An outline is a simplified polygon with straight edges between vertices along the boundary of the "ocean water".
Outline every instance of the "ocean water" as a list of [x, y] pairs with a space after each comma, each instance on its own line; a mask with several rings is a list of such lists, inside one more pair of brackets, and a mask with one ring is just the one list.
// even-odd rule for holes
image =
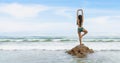
[[32, 50], [22, 51], [19, 50], [15, 51], [0, 51], [0, 63], [119, 63], [120, 59], [120, 51], [97, 51], [94, 53], [89, 55], [85, 58], [77, 58], [73, 56], [69, 55], [62, 50], [58, 51], [54, 50], [50, 51], [46, 50], [42, 51], [44, 50]]
[[103, 36], [99, 36], [97, 37], [84, 37], [83, 39], [83, 43], [90, 48], [91, 48], [96, 52], [94, 53], [89, 55], [85, 58], [77, 58], [66, 53], [64, 52], [68, 50], [69, 50], [79, 44], [78, 40], [77, 39], [79, 38], [69, 37], [0, 37], [0, 63], [119, 63], [120, 59], [120, 37], [115, 37]]
[[[69, 42], [67, 41], [71, 42], [75, 41], [74, 42], [78, 41], [78, 38], [76, 37], [58, 37], [44, 36], [35, 36], [21, 37], [8, 37], [4, 36], [6, 37], [0, 37], [0, 42], [67, 42], [65, 41]], [[120, 36], [88, 36], [83, 38], [83, 42], [120, 42]]]
[[[0, 37], [0, 50], [68, 50], [79, 44], [78, 38], [74, 37], [57, 37], [41, 36], [31, 36], [29, 37]], [[94, 36], [87, 36], [89, 37], [84, 37], [83, 39], [83, 43], [87, 46], [97, 51], [102, 50], [120, 50], [119, 45], [120, 47], [120, 37], [116, 36], [96, 36], [98, 37]]]

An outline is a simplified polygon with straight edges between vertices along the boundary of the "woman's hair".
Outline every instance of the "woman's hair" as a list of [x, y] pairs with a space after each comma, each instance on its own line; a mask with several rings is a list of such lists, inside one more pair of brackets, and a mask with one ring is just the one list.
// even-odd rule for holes
[[82, 15], [78, 15], [78, 20], [79, 18], [80, 27], [82, 24]]

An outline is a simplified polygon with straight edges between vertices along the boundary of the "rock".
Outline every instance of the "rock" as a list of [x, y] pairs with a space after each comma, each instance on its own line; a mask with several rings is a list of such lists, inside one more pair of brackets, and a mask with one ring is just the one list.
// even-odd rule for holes
[[83, 44], [82, 45], [78, 45], [70, 50], [65, 52], [69, 53], [68, 54], [81, 58], [83, 58], [87, 56], [87, 54], [94, 53], [94, 51], [93, 50], [88, 48], [88, 47]]

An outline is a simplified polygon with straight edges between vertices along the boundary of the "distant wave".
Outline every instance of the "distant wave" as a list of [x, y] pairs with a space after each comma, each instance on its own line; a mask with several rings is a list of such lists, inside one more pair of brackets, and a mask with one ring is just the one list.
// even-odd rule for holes
[[[35, 36], [21, 37], [5, 37], [7, 36], [1, 37], [0, 35], [0, 42], [78, 42], [78, 37], [61, 37], [63, 36], [59, 37], [57, 37], [53, 36], [55, 37], [43, 36]], [[120, 42], [120, 37], [116, 36], [86, 36], [88, 37], [84, 37], [83, 40], [85, 42]]]
[[72, 41], [76, 41], [78, 40], [65, 39], [0, 39], [0, 42], [57, 42], [55, 41], [59, 42]]
[[[78, 40], [79, 39], [75, 39], [65, 38], [58, 39], [50, 38], [42, 39], [38, 39], [30, 38], [32, 39], [27, 38], [25, 39], [0, 39], [0, 42], [77, 42]], [[120, 39], [110, 39], [112, 38], [108, 39], [104, 39], [98, 38], [100, 39], [93, 38], [89, 39], [91, 38], [86, 38], [82, 40], [85, 42], [120, 42]]]

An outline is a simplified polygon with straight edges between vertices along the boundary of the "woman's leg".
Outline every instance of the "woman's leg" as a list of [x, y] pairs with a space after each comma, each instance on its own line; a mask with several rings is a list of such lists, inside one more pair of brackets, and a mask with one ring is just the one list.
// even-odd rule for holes
[[78, 32], [79, 39], [80, 43], [81, 46], [82, 44], [82, 37], [81, 32]]
[[82, 44], [82, 37], [88, 33], [89, 32], [85, 29], [81, 32], [83, 32], [83, 34], [80, 32], [78, 32], [79, 39], [80, 43], [81, 46]]
[[85, 29], [82, 31], [83, 33], [81, 37], [82, 37], [88, 33], [89, 32]]

